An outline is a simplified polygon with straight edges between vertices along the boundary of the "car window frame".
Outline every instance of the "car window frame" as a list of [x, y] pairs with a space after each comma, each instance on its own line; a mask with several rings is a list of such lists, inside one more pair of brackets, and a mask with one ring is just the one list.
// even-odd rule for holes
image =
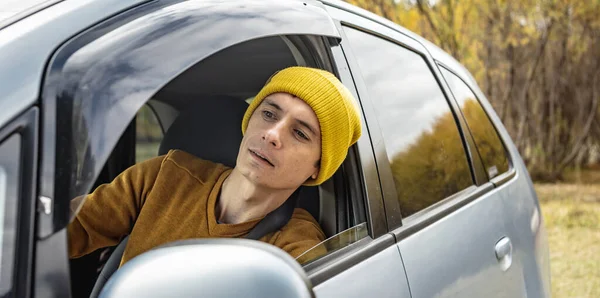
[[[513, 156], [508, 148], [508, 143], [507, 142], [500, 132], [498, 125], [491, 116], [490, 112], [485, 104], [483, 104], [481, 95], [477, 93], [477, 88], [473, 87], [469, 80], [467, 80], [451, 67], [448, 65], [438, 60], [435, 60], [437, 67], [440, 67], [454, 75], [464, 83], [474, 95], [481, 108], [482, 108], [495, 131], [504, 149], [505, 154], [508, 161], [508, 170], [490, 179], [485, 179], [492, 183], [496, 188], [506, 183], [516, 176], [516, 169], [514, 166]], [[444, 86], [449, 90], [453, 100], [458, 108], [463, 119], [462, 110], [458, 105], [458, 101], [454, 95], [447, 80], [440, 70], [440, 73]], [[481, 165], [480, 167], [476, 167], [475, 170], [480, 171], [479, 175], [487, 177], [481, 156], [477, 150], [475, 149], [478, 161]], [[464, 128], [463, 129], [470, 135], [473, 140], [473, 148], [476, 148], [475, 142], [465, 118]]]
[[[85, 147], [85, 142], [75, 149], [74, 132], [67, 128], [59, 131], [58, 127], [70, 127], [61, 121], [78, 121], [82, 123], [92, 123], [89, 127], [101, 127], [93, 121], [99, 116], [98, 122], [107, 123], [103, 116], [73, 108], [75, 99], [82, 102], [80, 106], [94, 102], [100, 105], [97, 109], [106, 109], [103, 115], [117, 110], [92, 99], [95, 89], [111, 90], [110, 96], [105, 96], [105, 102], [124, 97], [122, 92], [128, 92], [127, 84], [117, 85], [125, 80], [141, 80], [147, 84], [138, 87], [133, 102], [127, 102], [129, 109], [145, 103], [166, 83], [200, 61], [223, 49], [244, 41], [275, 35], [316, 35], [339, 38], [339, 33], [320, 2], [255, 2], [249, 3], [239, 0], [221, 3], [173, 1], [148, 2], [111, 17], [64, 42], [49, 60], [42, 90], [43, 147], [40, 164], [41, 170], [44, 174], [40, 179], [41, 193], [49, 199], [53, 208], [50, 214], [40, 213], [38, 236], [44, 238], [56, 233], [68, 225], [70, 218], [69, 201], [96, 178], [117, 139]], [[82, 87], [81, 73], [94, 71], [102, 72], [113, 71], [119, 67], [106, 57], [116, 55], [119, 49], [119, 66], [128, 71], [108, 83], [100, 82], [98, 86], [90, 85], [89, 79]], [[176, 64], [150, 67], [141, 59], [126, 60], [123, 55], [158, 53], [159, 49], [179, 59]], [[222, 31], [210, 29], [216, 26], [223, 28], [238, 28], [235, 35], [228, 32], [209, 34], [182, 40], [176, 48], [170, 41], [184, 30], [202, 30], [213, 33]], [[77, 188], [75, 161], [68, 158], [75, 153], [87, 154], [83, 162], [92, 169], [85, 173], [86, 180]], [[116, 47], [104, 36], [115, 33], [123, 41]], [[219, 18], [220, 22], [190, 22], [195, 18], [205, 20], [212, 20], [224, 14], [228, 17]], [[139, 39], [154, 33], [152, 44]], [[85, 58], [76, 63], [71, 59], [76, 53]], [[115, 29], [136, 25], [136, 31]], [[198, 49], [191, 54], [180, 56], [181, 52], [190, 53], [189, 48]], [[58, 153], [59, 149], [64, 151], [73, 150], [72, 154]], [[57, 117], [59, 113], [72, 113], [72, 115]], [[173, 20], [185, 20], [173, 25]], [[129, 119], [119, 118], [128, 123], [134, 115]], [[296, 17], [292, 23], [290, 12]], [[197, 47], [203, 44], [202, 51]], [[203, 42], [207, 39], [215, 42]], [[62, 138], [55, 138], [58, 133]], [[93, 46], [85, 47], [94, 42]]]
[[[350, 91], [358, 102], [360, 110], [363, 134], [356, 144], [350, 148], [346, 163], [351, 163], [358, 171], [358, 177], [352, 177], [347, 181], [354, 182], [347, 190], [352, 200], [360, 199], [364, 200], [369, 236], [361, 239], [347, 246], [338, 249], [302, 266], [314, 287], [345, 271], [351, 267], [364, 261], [395, 244], [395, 239], [389, 232], [383, 199], [372, 144], [372, 139], [369, 129], [366, 125], [365, 110], [367, 108], [358, 96], [355, 79], [350, 71], [346, 54], [343, 49], [343, 45], [345, 37], [344, 33], [340, 31], [342, 38], [341, 44], [330, 40], [331, 53], [331, 60], [334, 65], [334, 73]], [[342, 23], [334, 17], [334, 21], [339, 31]], [[328, 12], [331, 7], [327, 7]]]
[[[371, 117], [366, 110], [368, 126], [376, 155], [379, 175], [385, 204], [389, 230], [395, 235], [397, 242], [405, 238], [448, 215], [463, 206], [475, 200], [493, 189], [494, 185], [487, 180], [487, 176], [478, 174], [483, 172], [483, 166], [478, 153], [475, 149], [474, 141], [469, 131], [465, 131], [466, 122], [460, 111], [456, 102], [427, 48], [419, 41], [406, 34], [400, 30], [374, 19], [337, 7], [338, 11], [334, 18], [340, 18], [343, 26], [350, 27], [389, 41], [409, 50], [413, 51], [422, 56], [431, 71], [447, 101], [452, 112], [457, 120], [457, 128], [461, 137], [474, 183], [472, 186], [448, 197], [433, 205], [426, 208], [407, 218], [402, 218], [391, 171], [388, 174], [389, 163], [377, 121], [373, 121], [374, 110], [371, 111]], [[361, 98], [363, 105], [371, 104], [366, 87], [362, 79], [357, 79], [355, 83]], [[351, 70], [360, 76], [360, 70], [352, 53], [348, 53], [347, 57]], [[342, 27], [341, 33], [343, 41], [346, 35]]]

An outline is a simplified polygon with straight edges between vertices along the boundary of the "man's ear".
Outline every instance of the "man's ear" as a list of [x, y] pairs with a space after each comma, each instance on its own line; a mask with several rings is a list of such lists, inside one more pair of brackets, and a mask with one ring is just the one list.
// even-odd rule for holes
[[311, 176], [310, 178], [314, 179], [313, 180], [317, 179], [320, 169], [321, 168], [317, 166], [316, 168], [315, 166], [315, 171]]

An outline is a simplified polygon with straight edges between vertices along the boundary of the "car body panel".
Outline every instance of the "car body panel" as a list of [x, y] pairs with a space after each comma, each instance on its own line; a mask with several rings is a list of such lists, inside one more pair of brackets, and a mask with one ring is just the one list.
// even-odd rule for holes
[[402, 297], [409, 298], [410, 294], [407, 281], [403, 271], [403, 266], [399, 251], [396, 246], [391, 246], [386, 249], [358, 264], [333, 277], [325, 282], [317, 285], [314, 289], [317, 298], [326, 297]]
[[4, 126], [9, 121], [35, 103], [39, 97], [40, 88], [45, 68], [49, 58], [58, 46], [66, 40], [81, 31], [113, 14], [117, 13], [137, 4], [145, 2], [147, 0], [113, 0], [101, 1], [88, 0], [84, 1], [64, 1], [53, 5], [0, 30], [0, 126]]
[[[459, 209], [400, 241], [398, 245], [403, 256], [407, 274], [413, 297], [521, 297], [523, 286], [518, 267], [513, 265], [506, 271], [502, 270], [495, 256], [495, 244], [506, 235], [506, 226], [503, 202], [497, 195], [490, 182], [488, 186], [490, 191], [470, 202]], [[410, 218], [405, 224], [410, 226]]]

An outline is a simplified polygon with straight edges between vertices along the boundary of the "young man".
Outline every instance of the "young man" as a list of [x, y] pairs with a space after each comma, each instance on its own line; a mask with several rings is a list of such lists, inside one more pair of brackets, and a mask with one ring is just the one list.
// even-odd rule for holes
[[[113, 182], [99, 186], [93, 193], [89, 194], [73, 222], [68, 227], [70, 257], [80, 257], [99, 248], [116, 245], [124, 236], [130, 235], [120, 265], [136, 256], [157, 246], [173, 241], [194, 238], [243, 237], [266, 215], [284, 203], [300, 185], [318, 185], [330, 178], [345, 159], [349, 147], [357, 141], [361, 134], [360, 120], [355, 102], [350, 93], [336, 77], [326, 71], [303, 67], [290, 67], [274, 74], [248, 107], [242, 122], [243, 137], [238, 154], [236, 165], [233, 169], [201, 159], [179, 150], [171, 150], [167, 154], [133, 166], [121, 173]], [[278, 231], [265, 235], [260, 240], [277, 246], [295, 257], [324, 240], [324, 234], [315, 219], [308, 212], [296, 208], [290, 221]]]

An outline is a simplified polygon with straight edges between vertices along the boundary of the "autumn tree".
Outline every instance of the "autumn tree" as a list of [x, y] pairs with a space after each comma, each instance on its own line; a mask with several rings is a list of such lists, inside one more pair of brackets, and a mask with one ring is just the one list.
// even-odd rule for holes
[[548, 180], [559, 179], [566, 168], [588, 162], [594, 162], [595, 154], [600, 149], [600, 126], [598, 102], [600, 95], [600, 1], [594, 0], [418, 0], [383, 1], [353, 0], [347, 1], [387, 18], [428, 39], [452, 55], [470, 70], [510, 133], [534, 178]]

